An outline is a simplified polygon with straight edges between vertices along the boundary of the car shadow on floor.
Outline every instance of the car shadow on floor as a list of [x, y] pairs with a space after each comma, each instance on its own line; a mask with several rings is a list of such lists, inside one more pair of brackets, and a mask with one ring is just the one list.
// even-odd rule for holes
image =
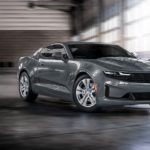
[[40, 115], [57, 116], [78, 116], [80, 115], [97, 116], [136, 116], [149, 115], [150, 113], [150, 107], [131, 107], [133, 106], [125, 107], [108, 107], [98, 108], [100, 109], [93, 113], [89, 113], [83, 112], [78, 110], [75, 105], [71, 102], [63, 100], [46, 98], [38, 98], [36, 102], [34, 103], [30, 103], [22, 101], [21, 99], [16, 97], [17, 98], [0, 98], [0, 110], [19, 111], [36, 115]]

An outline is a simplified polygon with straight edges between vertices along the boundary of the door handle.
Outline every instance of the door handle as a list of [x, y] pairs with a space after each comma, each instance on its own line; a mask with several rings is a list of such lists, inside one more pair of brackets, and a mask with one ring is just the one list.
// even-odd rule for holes
[[44, 62], [40, 60], [42, 59], [39, 59], [39, 60], [39, 64], [40, 66], [44, 66]]
[[41, 66], [44, 66], [44, 63], [40, 63]]

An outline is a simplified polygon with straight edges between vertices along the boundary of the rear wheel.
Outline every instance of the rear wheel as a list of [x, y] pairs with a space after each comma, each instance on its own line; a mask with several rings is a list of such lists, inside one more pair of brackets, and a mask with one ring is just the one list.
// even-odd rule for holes
[[88, 112], [92, 112], [96, 110], [97, 108], [96, 91], [96, 85], [92, 79], [87, 75], [83, 75], [79, 77], [76, 81], [73, 88], [73, 98], [75, 103], [81, 111], [82, 110]]
[[20, 97], [24, 100], [30, 102], [34, 102], [36, 99], [38, 95], [32, 91], [30, 79], [27, 73], [26, 72], [22, 72], [19, 79], [19, 89]]

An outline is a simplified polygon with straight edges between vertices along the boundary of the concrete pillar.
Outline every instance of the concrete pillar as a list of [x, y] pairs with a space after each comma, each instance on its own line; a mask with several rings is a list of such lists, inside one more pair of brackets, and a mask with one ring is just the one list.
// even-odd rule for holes
[[124, 0], [120, 0], [120, 39], [121, 43], [120, 41], [122, 47], [123, 45], [124, 47]]

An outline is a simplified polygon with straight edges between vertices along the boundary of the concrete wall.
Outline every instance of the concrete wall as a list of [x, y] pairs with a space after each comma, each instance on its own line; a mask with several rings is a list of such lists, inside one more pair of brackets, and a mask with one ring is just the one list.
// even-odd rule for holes
[[[47, 8], [44, 8], [36, 7], [32, 9], [28, 7], [28, 0], [0, 0], [0, 64], [1, 62], [0, 68], [1, 72], [3, 70], [11, 71], [16, 69], [17, 63], [19, 57], [25, 55], [29, 55], [33, 53], [38, 48], [51, 43], [61, 41], [65, 41], [69, 39], [70, 37], [70, 21], [69, 14], [68, 14], [64, 12], [55, 10], [51, 10]], [[7, 68], [7, 62], [13, 62], [14, 66], [13, 68], [9, 67]], [[6, 67], [1, 67], [4, 66]]]

